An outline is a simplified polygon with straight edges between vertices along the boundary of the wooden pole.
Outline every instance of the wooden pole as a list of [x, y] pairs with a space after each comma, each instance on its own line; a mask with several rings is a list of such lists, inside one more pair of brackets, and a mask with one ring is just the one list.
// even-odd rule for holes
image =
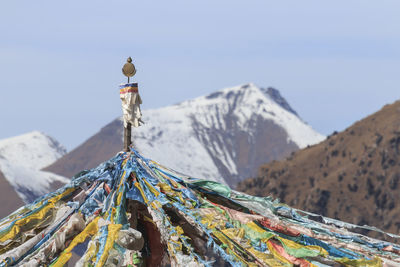
[[[135, 75], [136, 71], [136, 69], [133, 63], [132, 62], [132, 58], [128, 56], [127, 63], [125, 63], [122, 69], [122, 73], [127, 77], [128, 77], [128, 85], [130, 82], [130, 77], [132, 77]], [[127, 127], [124, 127], [124, 150], [125, 152], [129, 152], [130, 150], [129, 146], [132, 144], [131, 137], [131, 123], [127, 123]]]
[[130, 150], [129, 146], [130, 146], [132, 142], [131, 139], [131, 123], [127, 123], [127, 127], [124, 127], [124, 150], [125, 152], [129, 152]]

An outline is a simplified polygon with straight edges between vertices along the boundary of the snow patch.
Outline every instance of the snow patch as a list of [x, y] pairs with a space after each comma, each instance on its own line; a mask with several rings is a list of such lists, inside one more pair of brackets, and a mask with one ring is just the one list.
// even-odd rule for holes
[[65, 154], [66, 150], [55, 140], [38, 131], [34, 131], [26, 134], [6, 139], [0, 140], [0, 170], [8, 181], [14, 188], [22, 199], [26, 202], [33, 200], [24, 193], [29, 190], [33, 195], [39, 196], [49, 192], [51, 183], [58, 182], [65, 184], [69, 182], [69, 179], [49, 172], [41, 171], [41, 169], [51, 164]]
[[212, 179], [221, 182], [225, 182], [223, 178], [221, 177], [217, 168], [204, 147], [199, 141], [194, 134], [191, 126], [190, 113], [178, 106], [172, 106], [158, 110], [147, 110], [144, 114], [143, 120], [147, 123], [139, 128], [134, 128], [132, 134], [134, 142], [140, 153], [145, 156], [151, 158], [155, 161], [170, 168], [185, 174], [189, 174], [196, 178]]

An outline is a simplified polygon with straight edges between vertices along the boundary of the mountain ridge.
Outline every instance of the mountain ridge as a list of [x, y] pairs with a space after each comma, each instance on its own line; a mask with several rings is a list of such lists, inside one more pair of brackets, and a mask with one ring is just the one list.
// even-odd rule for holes
[[[305, 124], [276, 89], [262, 89], [250, 83], [242, 85], [223, 89], [210, 94], [181, 102], [175, 105], [143, 111], [143, 119], [147, 124], [138, 128], [133, 129], [132, 134], [134, 145], [144, 155], [150, 157], [164, 165], [174, 168], [181, 172], [233, 185], [242, 179], [250, 176], [250, 172], [263, 162], [281, 158], [293, 151], [310, 144], [321, 141], [325, 137], [315, 132], [309, 125]], [[57, 162], [45, 168], [45, 170], [70, 176], [82, 169], [96, 166], [99, 162], [84, 166], [73, 159], [77, 157], [82, 158], [89, 158], [88, 142], [95, 143], [94, 147], [106, 145], [101, 139], [108, 140], [114, 144], [111, 150], [115, 153], [122, 147], [122, 125], [120, 117], [104, 127], [87, 141]], [[105, 160], [110, 156], [100, 155], [106, 152], [94, 149], [95, 153]]]
[[24, 202], [28, 203], [40, 196], [68, 182], [66, 178], [58, 175], [42, 171], [40, 169], [60, 158], [62, 155], [66, 154], [65, 148], [57, 141], [53, 138], [46, 135], [38, 131], [34, 131], [22, 135], [0, 140], [0, 170], [5, 178]]
[[244, 192], [262, 196], [271, 195], [280, 199], [290, 205], [326, 216], [361, 225], [366, 224], [375, 226], [396, 234], [400, 229], [400, 197], [396, 194], [400, 180], [400, 100], [386, 106], [380, 110], [355, 123], [340, 133], [334, 133], [321, 143], [293, 153], [285, 159], [264, 164], [255, 178], [246, 180], [240, 183], [237, 188]]

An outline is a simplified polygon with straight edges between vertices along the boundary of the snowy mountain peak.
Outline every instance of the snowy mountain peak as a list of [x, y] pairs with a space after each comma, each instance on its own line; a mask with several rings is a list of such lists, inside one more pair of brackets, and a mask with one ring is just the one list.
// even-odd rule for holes
[[[246, 84], [220, 90], [208, 95], [185, 101], [175, 105], [143, 111], [145, 125], [134, 130], [133, 137], [137, 149], [147, 156], [184, 173], [190, 173], [205, 178], [233, 184], [237, 181], [251, 175], [247, 170], [258, 168], [259, 164], [282, 157], [293, 151], [322, 141], [325, 137], [315, 131], [298, 117], [296, 113], [275, 88], [263, 89], [252, 83]], [[254, 155], [249, 155], [250, 151], [255, 151]]]
[[268, 87], [267, 89], [263, 88], [260, 88], [262, 91], [270, 97], [278, 104], [283, 108], [292, 113], [298, 116], [297, 112], [293, 109], [292, 108], [286, 100], [287, 99], [283, 98], [278, 90], [272, 87]]
[[252, 83], [242, 85], [223, 89], [209, 95], [197, 98], [183, 102], [175, 106], [176, 109], [187, 114], [190, 113], [205, 127], [214, 128], [215, 122], [219, 122], [218, 128], [227, 129], [228, 125], [223, 124], [223, 117], [228, 115], [233, 115], [243, 130], [249, 130], [252, 128], [251, 119], [260, 116], [267, 120], [271, 120], [276, 124], [282, 127], [288, 134], [288, 142], [293, 142], [300, 148], [315, 144], [325, 139], [325, 137], [315, 131], [301, 119], [284, 98], [280, 95], [279, 91], [273, 88], [263, 89]]
[[200, 97], [180, 103], [182, 105], [191, 105], [195, 103], [203, 104], [214, 103], [221, 99], [239, 100], [244, 102], [248, 101], [252, 101], [256, 100], [260, 102], [265, 98], [268, 98], [286, 110], [298, 116], [297, 112], [289, 105], [285, 98], [283, 98], [278, 90], [272, 87], [265, 88], [259, 87], [253, 83], [248, 83], [237, 86], [226, 88], [215, 92], [210, 94], [206, 96]]
[[[241, 85], [220, 90], [213, 93], [173, 105], [155, 109], [143, 110], [143, 119], [146, 123], [140, 127], [132, 129], [132, 137], [135, 148], [143, 155], [182, 173], [190, 174], [195, 177], [219, 181], [234, 186], [243, 179], [257, 175], [257, 170], [261, 165], [274, 160], [279, 160], [302, 147], [317, 143], [325, 138], [316, 132], [308, 125], [304, 123], [277, 90], [272, 88], [263, 89], [251, 83]], [[80, 146], [46, 169], [69, 177], [80, 170], [94, 167], [119, 151], [123, 146], [122, 122], [120, 118], [110, 123]], [[79, 160], [85, 158], [93, 160], [89, 163]]]
[[20, 164], [35, 169], [40, 169], [50, 164], [62, 156], [68, 151], [54, 139], [38, 131], [34, 131], [21, 135], [1, 140], [0, 141], [0, 157], [16, 164]]
[[43, 168], [54, 162], [66, 153], [66, 149], [54, 139], [38, 131], [34, 131], [25, 134], [6, 139], [0, 140], [0, 170], [8, 181], [14, 188], [22, 199], [26, 202], [28, 202], [45, 193], [49, 192], [52, 183], [66, 183], [68, 179], [51, 173], [40, 171]]

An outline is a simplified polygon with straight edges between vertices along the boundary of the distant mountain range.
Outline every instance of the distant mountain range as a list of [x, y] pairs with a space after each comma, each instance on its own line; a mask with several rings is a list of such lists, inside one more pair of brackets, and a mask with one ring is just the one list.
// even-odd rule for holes
[[[0, 178], [1, 188], [0, 199], [4, 197], [5, 199], [2, 203], [1, 213], [5, 210], [13, 210], [21, 205], [23, 201], [27, 203], [32, 201], [42, 195], [59, 187], [70, 180], [52, 173], [40, 171], [40, 169], [50, 164], [58, 159], [67, 152], [58, 142], [42, 133], [36, 131], [7, 139], [0, 140]], [[3, 204], [10, 207], [10, 209], [5, 208]]]
[[399, 233], [400, 227], [400, 100], [390, 105], [386, 105], [379, 111], [356, 123], [342, 132], [331, 135], [323, 142], [305, 149], [295, 152], [284, 160], [272, 162], [262, 166], [256, 177], [239, 183], [238, 190], [261, 196], [271, 195], [292, 206], [330, 217], [361, 225], [371, 225], [393, 233]]
[[[303, 121], [280, 94], [278, 90], [272, 88], [264, 89], [252, 84], [227, 88], [205, 96], [190, 100], [171, 106], [143, 111], [145, 125], [138, 128], [133, 129], [133, 137], [134, 145], [142, 154], [176, 170], [202, 178], [214, 180], [233, 185], [245, 178], [255, 175], [254, 171], [263, 163], [282, 158], [299, 149], [322, 141], [325, 137], [315, 131]], [[107, 125], [84, 143], [49, 166], [45, 170], [69, 177], [82, 170], [94, 167], [106, 160], [122, 149], [122, 121], [118, 118]]]
[[[316, 132], [300, 118], [278, 91], [272, 88], [264, 89], [251, 84], [221, 90], [206, 96], [190, 100], [171, 106], [143, 111], [145, 125], [133, 130], [134, 145], [142, 154], [176, 170], [202, 178], [214, 180], [233, 185], [245, 178], [255, 175], [255, 170], [263, 163], [282, 158], [303, 147], [319, 142], [325, 138]], [[4, 216], [24, 203], [28, 203], [40, 196], [56, 189], [69, 181], [72, 176], [85, 169], [89, 169], [110, 158], [122, 149], [122, 132], [123, 128], [121, 119], [117, 118], [69, 153], [55, 139], [37, 131], [6, 139], [0, 140], [0, 200], [2, 204], [0, 216]]]

